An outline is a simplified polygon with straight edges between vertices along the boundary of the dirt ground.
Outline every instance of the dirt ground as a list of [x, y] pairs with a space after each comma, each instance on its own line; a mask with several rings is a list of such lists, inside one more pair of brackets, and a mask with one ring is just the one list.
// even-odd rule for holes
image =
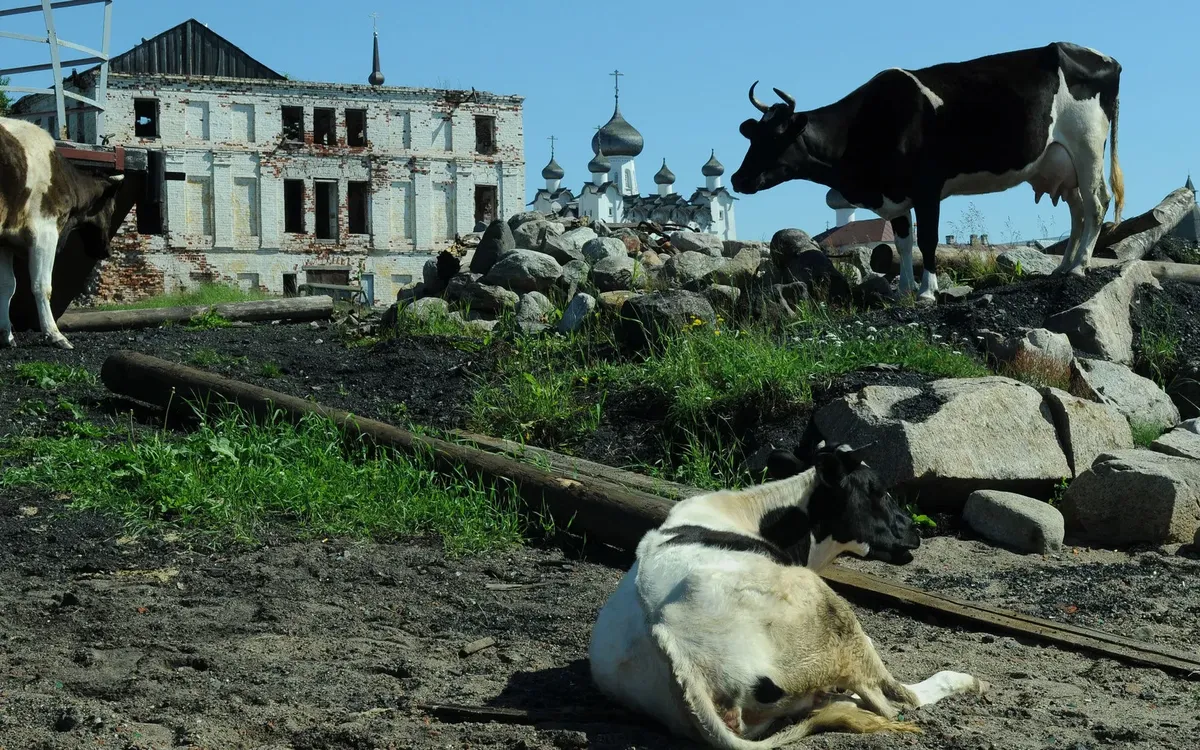
[[[171, 536], [131, 541], [106, 518], [64, 511], [60, 496], [0, 493], [0, 750], [91, 748], [179, 748], [280, 750], [406, 748], [668, 748], [689, 746], [635, 721], [534, 726], [445, 722], [428, 717], [419, 706], [436, 702], [528, 709], [569, 709], [579, 718], [613, 711], [591, 686], [585, 662], [593, 617], [623, 573], [622, 560], [570, 554], [546, 545], [500, 555], [447, 559], [434, 543], [299, 542], [284, 536], [252, 548], [206, 549]], [[1081, 654], [855, 605], [861, 620], [895, 675], [910, 683], [944, 668], [973, 672], [994, 686], [987, 698], [956, 698], [916, 712], [922, 736], [819, 736], [804, 744], [816, 748], [948, 748], [1012, 750], [1200, 747], [1200, 682]], [[18, 361], [53, 361], [97, 371], [109, 352], [124, 347], [183, 362], [208, 349], [231, 359], [210, 369], [372, 416], [392, 418], [401, 402], [412, 421], [444, 427], [461, 427], [471, 372], [485, 372], [494, 354], [461, 349], [443, 341], [400, 340], [368, 349], [344, 349], [321, 327], [261, 326], [204, 331], [180, 329], [71, 336], [77, 350], [65, 352], [30, 343], [0, 358], [0, 370]], [[957, 596], [1153, 641], [1192, 653], [1200, 651], [1200, 564], [1187, 549], [1064, 552], [1058, 559], [1016, 555], [988, 547], [951, 528], [925, 543], [912, 564], [899, 569], [855, 560], [845, 564]], [[30, 409], [31, 402], [69, 398], [94, 418], [123, 408], [99, 386], [71, 383], [50, 394], [4, 376], [0, 398], [0, 433], [52, 430], [63, 411]], [[462, 657], [461, 646], [489, 636], [496, 645]], [[279, 365], [278, 378], [260, 374], [266, 361]], [[885, 372], [855, 376], [864, 379], [902, 377]]]

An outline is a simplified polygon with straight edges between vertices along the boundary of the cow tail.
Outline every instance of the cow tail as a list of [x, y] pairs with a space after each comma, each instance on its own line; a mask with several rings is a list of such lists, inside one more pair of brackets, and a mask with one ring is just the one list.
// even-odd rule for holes
[[1110, 183], [1115, 200], [1114, 223], [1119, 225], [1124, 205], [1124, 195], [1125, 189], [1123, 175], [1119, 162], [1118, 151], [1119, 94], [1114, 96], [1113, 109], [1113, 117], [1110, 124]]

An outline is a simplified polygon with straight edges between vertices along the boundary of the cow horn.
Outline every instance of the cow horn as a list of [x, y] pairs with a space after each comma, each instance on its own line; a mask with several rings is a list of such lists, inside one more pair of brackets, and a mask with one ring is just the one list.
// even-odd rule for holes
[[750, 88], [749, 93], [750, 101], [754, 107], [763, 113], [768, 112], [768, 107], [760, 101], [756, 99], [754, 92], [758, 82], [757, 80]]
[[796, 102], [793, 97], [778, 88], [774, 88], [773, 90], [782, 101], [787, 105], [789, 109], [794, 110]]

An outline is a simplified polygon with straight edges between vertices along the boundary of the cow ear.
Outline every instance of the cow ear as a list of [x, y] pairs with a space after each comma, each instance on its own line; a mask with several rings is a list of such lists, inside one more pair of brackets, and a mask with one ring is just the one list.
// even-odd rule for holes
[[845, 475], [845, 467], [841, 457], [836, 452], [828, 451], [821, 451], [815, 457], [815, 465], [816, 477], [821, 484], [838, 487]]
[[791, 127], [794, 132], [799, 133], [803, 132], [806, 128], [808, 123], [808, 117], [804, 112], [799, 112], [792, 115], [792, 123]]

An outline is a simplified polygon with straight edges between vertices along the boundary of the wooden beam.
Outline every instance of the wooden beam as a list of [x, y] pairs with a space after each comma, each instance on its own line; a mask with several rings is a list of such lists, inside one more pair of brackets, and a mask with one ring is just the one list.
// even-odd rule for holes
[[196, 316], [212, 311], [229, 321], [255, 321], [284, 320], [296, 322], [328, 319], [332, 314], [334, 304], [332, 298], [325, 296], [313, 296], [209, 305], [119, 310], [68, 310], [58, 320], [58, 327], [63, 332], [123, 330], [156, 327], [168, 322], [184, 323]]
[[463, 469], [493, 484], [513, 484], [523, 500], [535, 512], [545, 509], [564, 528], [622, 549], [633, 549], [646, 531], [662, 522], [671, 506], [669, 500], [585, 475], [569, 477], [501, 455], [422, 435], [293, 396], [219, 376], [148, 355], [121, 350], [107, 358], [101, 369], [101, 379], [111, 391], [151, 404], [178, 411], [182, 418], [190, 414], [192, 408], [184, 403], [189, 400], [215, 409], [221, 399], [234, 403], [260, 418], [278, 409], [294, 421], [311, 413], [331, 419], [351, 440], [362, 440], [371, 446], [431, 457], [439, 470], [449, 475]]

